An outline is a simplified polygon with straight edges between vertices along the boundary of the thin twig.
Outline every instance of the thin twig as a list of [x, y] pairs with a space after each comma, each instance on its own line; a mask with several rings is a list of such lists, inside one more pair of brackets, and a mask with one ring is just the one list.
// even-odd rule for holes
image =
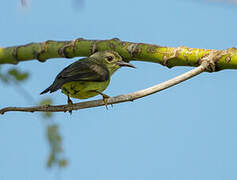
[[[131, 101], [150, 95], [168, 88], [180, 83], [193, 77], [207, 70], [209, 66], [210, 65], [208, 61], [203, 61], [200, 66], [197, 67], [187, 72], [169, 80], [162, 83], [156, 85], [152, 87], [135, 92], [129, 94], [116, 96], [117, 97], [112, 97], [107, 100], [107, 104], [115, 104], [123, 102]], [[78, 103], [76, 103], [72, 105], [55, 105], [57, 106], [49, 105], [40, 106], [26, 107], [7, 107], [0, 110], [0, 114], [4, 114], [5, 112], [12, 111], [34, 112], [36, 111], [47, 112], [65, 112], [73, 110], [77, 110], [82, 109], [96, 107], [105, 105], [103, 100], [92, 100], [94, 101], [89, 101]]]

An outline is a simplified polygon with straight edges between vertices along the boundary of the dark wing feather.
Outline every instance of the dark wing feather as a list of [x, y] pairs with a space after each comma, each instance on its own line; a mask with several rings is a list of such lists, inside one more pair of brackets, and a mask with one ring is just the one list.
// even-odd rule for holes
[[87, 59], [82, 59], [80, 60], [75, 62], [63, 69], [56, 77], [52, 85], [43, 91], [41, 94], [45, 93], [49, 91], [52, 92], [56, 91], [61, 88], [62, 85], [68, 82], [77, 81], [88, 81], [101, 82], [105, 81], [109, 79], [109, 72], [105, 65], [101, 64], [99, 64], [91, 60]]
[[105, 81], [109, 79], [109, 72], [105, 65], [96, 63], [93, 61], [87, 59], [83, 59], [75, 62], [67, 67], [58, 74], [55, 80], [59, 78], [66, 79], [69, 81], [93, 81], [100, 82]]

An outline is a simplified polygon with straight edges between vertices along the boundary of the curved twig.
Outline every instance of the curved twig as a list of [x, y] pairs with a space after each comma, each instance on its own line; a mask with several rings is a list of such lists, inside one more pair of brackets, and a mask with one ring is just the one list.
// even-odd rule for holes
[[[145, 89], [135, 92], [129, 94], [112, 97], [107, 100], [107, 104], [115, 104], [123, 102], [131, 101], [150, 95], [168, 88], [180, 83], [193, 77], [205, 71], [209, 68], [210, 63], [209, 62], [205, 60], [206, 61], [202, 61], [201, 65], [187, 72], [169, 80], [151, 87], [146, 89]], [[26, 107], [7, 107], [0, 110], [0, 114], [4, 114], [5, 112], [12, 111], [34, 112], [38, 111], [45, 112], [67, 112], [67, 111], [83, 109], [88, 108], [101, 106], [105, 105], [103, 100], [92, 100], [94, 101], [89, 101], [78, 103], [76, 103], [72, 105], [55, 105], [57, 106], [49, 105], [40, 106]]]

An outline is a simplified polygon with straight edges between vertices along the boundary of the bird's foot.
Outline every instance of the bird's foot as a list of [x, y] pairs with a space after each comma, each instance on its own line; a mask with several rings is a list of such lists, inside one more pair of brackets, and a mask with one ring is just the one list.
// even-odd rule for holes
[[[108, 110], [108, 101], [107, 100], [111, 97], [105, 94], [103, 94], [102, 97], [103, 97], [103, 101], [107, 110]], [[113, 107], [112, 103], [111, 106]]]
[[[69, 107], [73, 105], [73, 103], [69, 96], [67, 96], [68, 98], [67, 102]], [[67, 111], [71, 114], [69, 115], [72, 115], [72, 110]]]
[[[103, 101], [107, 110], [108, 110], [108, 101], [107, 100], [111, 97], [99, 91], [95, 90], [95, 92], [96, 92], [102, 96], [103, 97]], [[111, 106], [112, 107], [113, 107], [112, 103]]]

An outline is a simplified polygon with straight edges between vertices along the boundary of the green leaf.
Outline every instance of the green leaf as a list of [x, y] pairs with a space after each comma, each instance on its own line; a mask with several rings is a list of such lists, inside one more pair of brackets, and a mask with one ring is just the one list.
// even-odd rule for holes
[[10, 69], [8, 70], [8, 74], [12, 76], [16, 81], [22, 81], [26, 80], [29, 76], [29, 73], [25, 72], [21, 72], [17, 69], [15, 68]]
[[65, 159], [63, 159], [59, 161], [59, 167], [66, 167], [68, 165], [68, 161]]
[[40, 103], [41, 106], [45, 105], [49, 105], [52, 104], [52, 99], [48, 98], [41, 100]]
[[53, 167], [52, 166], [55, 161], [55, 157], [53, 153], [50, 153], [47, 163], [47, 167], [49, 168]]
[[[46, 105], [51, 105], [52, 103], [52, 99], [48, 98], [41, 100], [40, 103], [41, 106]], [[52, 117], [53, 113], [51, 112], [44, 112], [43, 114], [44, 118], [48, 118]]]
[[60, 167], [66, 167], [68, 163], [66, 159], [63, 156], [62, 139], [61, 135], [59, 133], [59, 126], [56, 124], [52, 124], [48, 126], [47, 131], [47, 137], [50, 147], [50, 154], [48, 158], [47, 167], [50, 168], [53, 166], [51, 165], [57, 165]]

